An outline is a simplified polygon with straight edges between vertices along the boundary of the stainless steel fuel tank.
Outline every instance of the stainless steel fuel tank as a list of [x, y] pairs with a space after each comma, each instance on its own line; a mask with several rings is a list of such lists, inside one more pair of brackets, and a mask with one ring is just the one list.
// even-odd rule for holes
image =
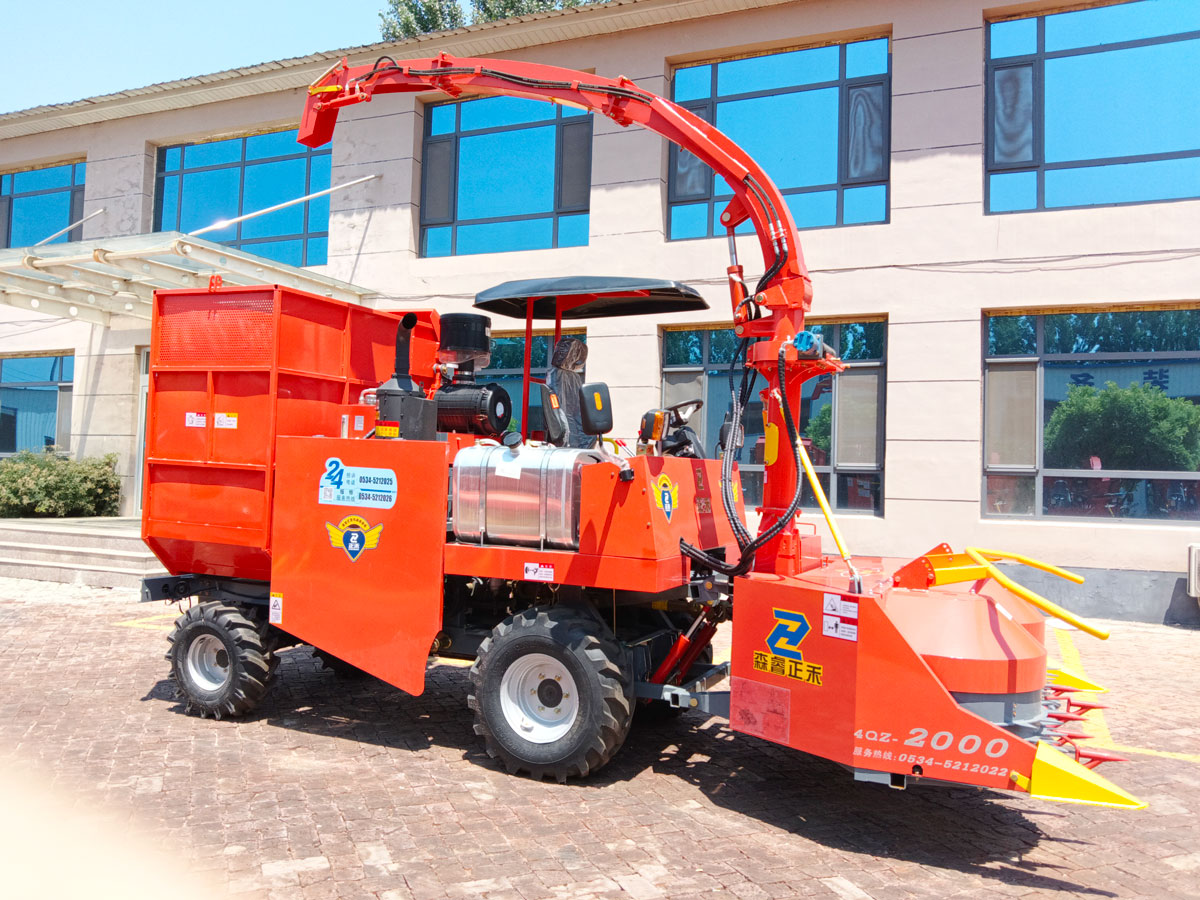
[[505, 544], [571, 549], [578, 549], [580, 506], [580, 469], [603, 458], [597, 451], [562, 448], [523, 446], [511, 449], [488, 442], [459, 450], [453, 462], [452, 522], [455, 537], [462, 542]]

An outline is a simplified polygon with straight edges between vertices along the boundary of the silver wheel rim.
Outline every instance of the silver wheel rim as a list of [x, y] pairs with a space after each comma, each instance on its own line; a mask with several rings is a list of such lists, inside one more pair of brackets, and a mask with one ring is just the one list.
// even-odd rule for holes
[[224, 643], [217, 636], [210, 634], [202, 634], [195, 638], [188, 647], [186, 663], [189, 678], [204, 691], [215, 692], [222, 688], [229, 679], [231, 672], [229, 655]]
[[532, 653], [523, 656], [507, 668], [501, 680], [500, 691], [501, 710], [508, 725], [518, 735], [531, 743], [546, 744], [560, 739], [570, 730], [578, 715], [578, 691], [574, 679], [564, 664], [546, 654]]

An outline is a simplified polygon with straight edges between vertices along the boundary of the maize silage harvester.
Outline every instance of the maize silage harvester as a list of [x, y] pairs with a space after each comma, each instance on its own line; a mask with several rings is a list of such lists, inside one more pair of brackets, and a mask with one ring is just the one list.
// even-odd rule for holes
[[[804, 380], [844, 368], [834, 351], [804, 325], [813, 294], [789, 207], [764, 171], [738, 146], [700, 117], [629, 82], [545, 65], [441, 56], [350, 69], [344, 59], [309, 88], [299, 141], [314, 147], [331, 140], [339, 108], [394, 91], [513, 96], [562, 103], [654, 130], [711, 167], [735, 192], [719, 218], [730, 234], [728, 279], [738, 352], [729, 373], [732, 406], [721, 444], [735, 448], [758, 379], [765, 420], [765, 475], [757, 536], [748, 529], [734, 452], [707, 460], [686, 423], [700, 401], [645, 413], [635, 454], [613, 452], [611, 399], [604, 383], [580, 384], [578, 341], [558, 340], [547, 383], [532, 381], [527, 339], [520, 431], [510, 429], [514, 403], [501, 386], [476, 382], [475, 369], [488, 363], [491, 313], [524, 317], [527, 337], [535, 319], [568, 319], [706, 308], [698, 292], [676, 282], [580, 277], [503, 285], [478, 295], [475, 312], [376, 311], [273, 286], [160, 292], [154, 303], [143, 537], [172, 575], [146, 581], [150, 596], [174, 602], [193, 598], [170, 637], [171, 673], [189, 711], [218, 718], [251, 712], [268, 687], [278, 649], [306, 642], [333, 668], [364, 671], [414, 695], [422, 692], [431, 655], [473, 660], [467, 702], [489, 753], [513, 771], [563, 780], [596, 772], [618, 752], [638, 712], [664, 715], [689, 708], [726, 717], [731, 729], [836, 761], [860, 780], [900, 787], [920, 780], [1017, 791], [1048, 799], [1136, 808], [1142, 804], [1092, 770], [1110, 756], [1080, 744], [1079, 679], [1047, 668], [1045, 612], [1102, 638], [1104, 633], [1013, 582], [995, 566], [1004, 558], [1075, 576], [1022, 557], [943, 544], [910, 561], [848, 554], [799, 435], [796, 422]], [[751, 289], [737, 260], [733, 230], [748, 219], [758, 234], [766, 271]], [[813, 526], [796, 524], [805, 477], [827, 518], [838, 552], [826, 554]], [[732, 660], [713, 666], [710, 643], [721, 622], [732, 620]]]

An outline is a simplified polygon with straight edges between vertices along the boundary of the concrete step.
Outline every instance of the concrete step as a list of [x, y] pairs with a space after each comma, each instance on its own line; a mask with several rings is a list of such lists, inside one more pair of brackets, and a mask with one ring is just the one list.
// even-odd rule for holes
[[0, 519], [0, 576], [17, 577], [101, 587], [137, 588], [144, 577], [166, 573], [140, 537], [140, 520], [130, 518], [90, 518], [86, 519]]
[[161, 566], [155, 556], [144, 545], [136, 549], [124, 550], [82, 546], [9, 541], [0, 540], [0, 557], [18, 559], [34, 564], [45, 562], [67, 562], [79, 565], [95, 565], [147, 570], [160, 570]]
[[76, 547], [90, 547], [115, 550], [132, 551], [145, 546], [140, 537], [140, 519], [0, 519], [0, 541], [21, 543], [58, 545], [69, 544]]
[[143, 578], [150, 574], [166, 574], [160, 570], [149, 572], [140, 567], [108, 566], [57, 561], [53, 562], [38, 561], [33, 562], [18, 558], [0, 557], [0, 576], [77, 584], [94, 587], [139, 589]]

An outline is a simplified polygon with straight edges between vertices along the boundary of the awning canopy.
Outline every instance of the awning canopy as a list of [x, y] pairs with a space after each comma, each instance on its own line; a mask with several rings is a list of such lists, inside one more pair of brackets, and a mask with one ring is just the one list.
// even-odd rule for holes
[[205, 288], [213, 275], [219, 275], [225, 285], [277, 284], [361, 305], [374, 291], [178, 232], [157, 233], [46, 245], [40, 247], [0, 250], [0, 303], [49, 315], [107, 326], [113, 313], [149, 320], [154, 289]]
[[709, 309], [708, 304], [694, 288], [676, 281], [644, 278], [600, 276], [568, 276], [553, 278], [530, 279], [507, 282], [478, 293], [474, 305], [477, 309], [521, 319], [526, 319], [532, 299], [532, 318], [554, 320], [559, 309], [562, 319], [574, 319], [655, 314]]

